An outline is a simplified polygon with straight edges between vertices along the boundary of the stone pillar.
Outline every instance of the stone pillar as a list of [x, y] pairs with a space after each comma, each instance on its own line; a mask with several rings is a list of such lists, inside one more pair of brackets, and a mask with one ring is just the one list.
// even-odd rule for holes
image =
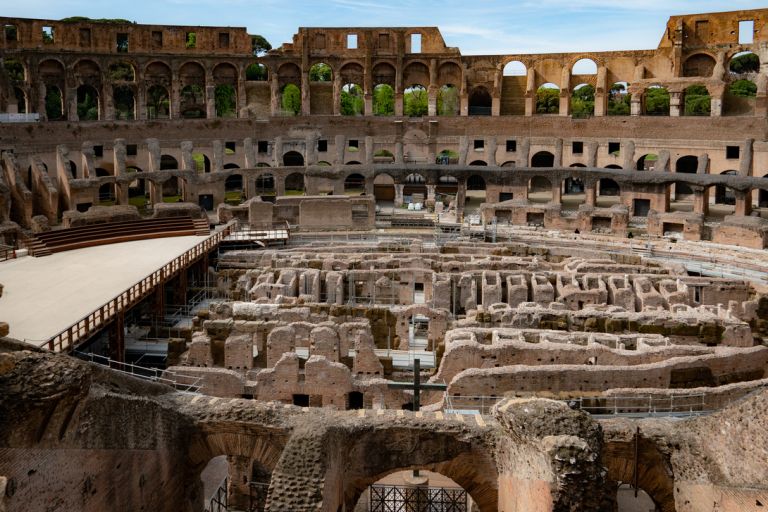
[[404, 94], [398, 90], [394, 95], [394, 104], [395, 116], [404, 116]]
[[101, 91], [102, 95], [99, 102], [100, 112], [100, 120], [115, 120], [115, 115], [113, 87], [108, 84], [103, 86]]
[[151, 138], [146, 140], [148, 156], [148, 172], [160, 171], [161, 166], [161, 155], [159, 143], [157, 139]]
[[525, 138], [520, 139], [517, 149], [517, 155], [518, 157], [516, 165], [522, 167], [528, 167], [530, 163], [530, 139], [527, 137], [523, 137]]
[[437, 116], [437, 101], [438, 89], [436, 86], [430, 85], [428, 89], [428, 116], [433, 116], [431, 117]]
[[426, 185], [427, 193], [427, 201], [431, 201], [434, 202], [435, 200], [435, 194], [436, 186], [434, 185]]
[[67, 115], [67, 119], [70, 121], [75, 122], [79, 121], [79, 117], [77, 111], [77, 87], [67, 87], [66, 90], [64, 99], [65, 103], [63, 106], [63, 108]]
[[[45, 101], [47, 90], [46, 84], [44, 82], [40, 81], [37, 86], [38, 91], [37, 106], [36, 112], [37, 110], [41, 121], [48, 121], [46, 110], [46, 101]], [[62, 102], [64, 99], [62, 97]]]
[[[82, 157], [81, 159], [82, 177], [87, 179], [96, 177], [94, 159], [95, 155], [92, 141], [87, 141], [82, 143], [81, 152]], [[79, 171], [77, 175], [81, 175]]]
[[216, 107], [215, 100], [215, 85], [210, 85], [207, 79], [205, 88], [206, 100], [206, 116], [209, 120], [217, 117]]
[[552, 186], [552, 203], [557, 204], [562, 204], [562, 183], [558, 180], [554, 180], [555, 182]]
[[467, 181], [463, 180], [458, 183], [456, 199], [456, 203], [457, 221], [461, 221], [463, 218], [463, 212], [464, 206], [466, 199], [466, 182]]
[[496, 151], [497, 153], [497, 140], [495, 136], [491, 136], [487, 141], [486, 148], [486, 161], [489, 166], [497, 166]]
[[585, 204], [591, 207], [594, 207], [596, 203], [596, 183], [592, 182], [593, 183], [585, 183]]
[[569, 116], [571, 113], [571, 102], [570, 69], [567, 67], [563, 67], [561, 74], [560, 105], [559, 116]]
[[193, 147], [193, 143], [190, 141], [182, 141], [180, 145], [181, 153], [181, 158], [180, 169], [195, 172], [197, 172], [196, 165], [192, 157]]
[[244, 154], [244, 163], [246, 168], [257, 168], [257, 161], [256, 148], [251, 138], [245, 138], [243, 150]]
[[469, 140], [466, 135], [462, 135], [459, 140], [458, 165], [462, 166], [466, 166], [468, 158], [467, 159], [469, 148]]
[[306, 135], [305, 140], [305, 165], [315, 165], [317, 162], [317, 142], [318, 138], [315, 134], [311, 133]]
[[586, 150], [587, 156], [586, 154], [587, 161], [586, 166], [592, 168], [597, 167], [597, 155], [599, 147], [598, 143], [595, 141], [588, 141], [586, 144]]
[[559, 138], [555, 138], [554, 160], [553, 167], [563, 167], [563, 139]]
[[346, 137], [340, 134], [335, 136], [335, 143], [336, 157], [333, 163], [335, 165], [342, 165], [345, 163], [346, 143]]
[[[311, 111], [310, 86], [309, 77], [309, 73], [307, 69], [303, 69], [301, 77], [301, 114], [306, 116], [310, 115]], [[303, 55], [307, 55], [306, 53]]]
[[181, 86], [178, 75], [176, 73], [172, 78], [169, 90], [170, 97], [169, 100], [169, 119], [181, 118]]
[[654, 167], [654, 172], [668, 172], [669, 170], [670, 158], [670, 154], [669, 150], [663, 149], [658, 152], [658, 159], [656, 164]]
[[601, 117], [606, 115], [607, 111], [607, 107], [608, 97], [610, 93], [608, 84], [607, 83], [607, 71], [605, 66], [601, 66], [597, 69], [594, 114], [595, 117]]
[[283, 163], [282, 161], [283, 145], [282, 136], [276, 136], [274, 142], [274, 148], [272, 158], [273, 156], [273, 165], [276, 167], [281, 167]]
[[752, 194], [751, 190], [746, 192], [738, 190], [734, 190], [735, 196], [735, 208], [734, 215], [739, 216], [749, 216], [751, 212], [752, 206], [752, 199], [751, 201]]
[[632, 96], [630, 100], [631, 116], [639, 116], [643, 114], [642, 103], [642, 97], [638, 94]]
[[715, 93], [711, 93], [710, 100], [710, 117], [721, 117], [723, 109], [723, 98], [724, 92]]
[[536, 98], [535, 75], [535, 71], [532, 65], [527, 71], [527, 79], [525, 97], [525, 116], [529, 117], [534, 115], [536, 108]]
[[681, 117], [681, 107], [683, 92], [670, 92], [670, 117]]
[[709, 187], [693, 187], [694, 194], [693, 207], [693, 212], [699, 214], [708, 215], [709, 211]]
[[136, 92], [135, 103], [136, 101], [135, 108], [136, 116], [138, 120], [146, 120], [148, 117], [147, 104], [147, 89], [146, 84], [142, 81], [137, 87]]
[[739, 176], [752, 176], [753, 158], [754, 152], [753, 147], [754, 143], [754, 139], [747, 139], [742, 146], [740, 163], [739, 170]]
[[394, 207], [398, 208], [402, 206], [403, 204], [403, 193], [404, 185], [400, 184], [395, 184], [394, 186], [395, 190]]
[[365, 136], [365, 158], [364, 163], [367, 165], [372, 165], [374, 162], [374, 148], [375, 150], [374, 138], [371, 136]]
[[120, 138], [115, 140], [113, 146], [113, 158], [114, 176], [122, 176], [126, 174], [126, 144], [125, 139]]
[[707, 153], [703, 153], [698, 157], [697, 168], [697, 174], [707, 174], [709, 165], [709, 158]]
[[277, 116], [280, 112], [280, 94], [278, 78], [276, 73], [272, 75], [270, 86], [270, 94], [271, 116]]
[[238, 117], [243, 118], [250, 117], [248, 116], [247, 101], [247, 94], [245, 86], [245, 82], [243, 74], [241, 73], [238, 79], [236, 88], [237, 100], [237, 107]]
[[633, 140], [629, 140], [624, 143], [621, 151], [623, 158], [623, 169], [628, 170], [633, 170], [635, 166], [634, 162], [635, 150], [635, 144]]
[[395, 164], [403, 165], [404, 161], [404, 153], [403, 142], [399, 141], [395, 143]]
[[223, 170], [224, 145], [221, 140], [213, 140], [212, 143], [213, 151], [212, 168], [212, 172], [219, 172]]
[[150, 204], [158, 204], [163, 202], [163, 196], [162, 187], [163, 189], [162, 183], [158, 183], [154, 181], [147, 180], [144, 185], [149, 187], [150, 196], [149, 200]]
[[250, 480], [250, 462], [248, 458], [237, 456], [227, 456], [228, 466], [228, 480], [227, 497], [228, 507], [238, 510], [248, 510], [250, 503], [250, 489], [248, 483]]

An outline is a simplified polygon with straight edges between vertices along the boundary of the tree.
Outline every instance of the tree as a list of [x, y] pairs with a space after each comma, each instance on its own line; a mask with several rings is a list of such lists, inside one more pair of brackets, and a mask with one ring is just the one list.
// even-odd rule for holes
[[574, 90], [572, 96], [571, 111], [573, 116], [585, 116], [594, 114], [595, 98], [595, 88], [591, 85], [585, 85]]
[[753, 53], [744, 53], [731, 59], [730, 66], [730, 71], [736, 74], [751, 73], [755, 73], [759, 72], [760, 64], [758, 56]]
[[288, 84], [283, 89], [281, 100], [281, 107], [284, 114], [289, 115], [298, 115], [301, 111], [301, 93], [299, 88], [293, 84]]
[[24, 81], [24, 68], [20, 61], [16, 59], [12, 58], [10, 59], [6, 59], [4, 63], [5, 70], [9, 79], [13, 81]]
[[56, 87], [48, 87], [46, 92], [45, 103], [46, 116], [48, 120], [55, 120], [63, 118], [63, 104], [61, 91]]
[[744, 79], [740, 79], [732, 83], [729, 89], [730, 94], [734, 96], [741, 97], [755, 97], [756, 95], [757, 88], [755, 83], [749, 80]]
[[459, 92], [457, 88], [453, 86], [443, 86], [439, 91], [437, 101], [437, 113], [442, 116], [451, 115], [457, 115], [459, 108]]
[[555, 114], [559, 113], [559, 100], [560, 93], [559, 89], [546, 87], [541, 86], [537, 91], [536, 96], [536, 113], [541, 114]]
[[364, 108], [363, 92], [360, 86], [353, 84], [347, 84], [342, 88], [340, 102], [340, 113], [343, 115], [362, 115]]
[[711, 107], [711, 98], [705, 86], [701, 85], [695, 85], [688, 87], [685, 91], [685, 115], [709, 115]]
[[646, 90], [645, 96], [646, 114], [653, 115], [669, 115], [670, 103], [670, 96], [667, 90], [661, 87], [652, 87]]
[[78, 99], [77, 104], [77, 108], [78, 118], [81, 120], [98, 120], [98, 98], [95, 92], [91, 87], [85, 86], [81, 86], [77, 92]]
[[261, 35], [251, 35], [251, 40], [252, 52], [254, 56], [259, 56], [271, 50], [272, 48], [271, 44]]
[[254, 63], [249, 65], [246, 69], [246, 81], [265, 81], [267, 78], [267, 71], [266, 67], [262, 64]]
[[389, 116], [394, 115], [394, 91], [388, 84], [379, 84], [374, 88], [373, 95], [373, 114], [377, 116]]
[[332, 80], [332, 70], [329, 65], [323, 63], [319, 63], [312, 66], [310, 70], [309, 76], [309, 80], [312, 81], [328, 82]]
[[623, 83], [616, 83], [611, 88], [609, 94], [607, 111], [607, 115], [629, 115], [631, 112], [631, 94], [627, 94], [627, 89]]
[[408, 116], [417, 117], [426, 115], [428, 111], [428, 101], [426, 89], [422, 86], [415, 86], [410, 88], [406, 89], [404, 96], [404, 113]]
[[217, 117], [233, 117], [236, 112], [236, 93], [234, 87], [229, 84], [225, 84], [219, 85], [215, 88], [215, 105]]

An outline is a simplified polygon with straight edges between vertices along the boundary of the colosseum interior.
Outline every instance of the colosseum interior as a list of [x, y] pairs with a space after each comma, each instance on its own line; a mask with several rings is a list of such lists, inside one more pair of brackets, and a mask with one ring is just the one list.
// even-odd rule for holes
[[300, 28], [291, 41], [267, 52], [244, 28], [152, 25], [0, 17], [0, 409], [0, 512], [75, 511], [571, 512], [749, 512], [768, 506], [768, 9], [671, 16], [656, 50], [467, 56], [446, 45], [438, 28]]

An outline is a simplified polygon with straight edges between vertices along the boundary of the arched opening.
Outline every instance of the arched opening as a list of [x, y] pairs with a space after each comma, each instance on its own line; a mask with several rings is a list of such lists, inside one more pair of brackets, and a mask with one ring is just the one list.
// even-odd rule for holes
[[[766, 185], [762, 188], [758, 189], [758, 193], [752, 197], [756, 197], [756, 207], [763, 209], [768, 209], [768, 174], [763, 176]], [[764, 212], [760, 212], [761, 217], [765, 218], [768, 214], [768, 210]]]
[[[725, 216], [734, 214], [736, 198], [734, 189], [724, 185], [713, 185], [706, 188], [708, 199], [707, 218], [711, 220], [722, 220]], [[738, 174], [734, 171], [726, 171], [722, 174]]]
[[214, 91], [215, 101], [216, 117], [221, 118], [228, 118], [237, 117], [237, 94], [234, 86], [230, 84], [222, 84], [216, 86]]
[[276, 194], [275, 179], [273, 174], [269, 173], [265, 173], [258, 176], [255, 181], [255, 193], [263, 199], [261, 200], [273, 200]]
[[389, 84], [379, 84], [374, 87], [372, 102], [373, 114], [377, 116], [391, 116], [395, 114], [394, 105], [394, 90]]
[[635, 490], [630, 483], [619, 483], [616, 496], [617, 500], [617, 512], [659, 512], [660, 509], [653, 500], [644, 490], [640, 489]]
[[293, 173], [288, 175], [285, 179], [285, 195], [289, 196], [294, 195], [304, 195], [305, 189], [304, 178], [303, 174], [299, 173]]
[[361, 162], [353, 160], [345, 163], [345, 165], [361, 165]]
[[245, 81], [268, 81], [268, 70], [266, 66], [260, 63], [253, 63], [246, 67], [245, 74]]
[[459, 156], [457, 152], [450, 150], [446, 149], [437, 154], [435, 163], [443, 165], [448, 165], [457, 164]]
[[685, 89], [684, 96], [684, 115], [689, 116], [709, 116], [711, 111], [711, 97], [706, 87], [702, 85], [693, 85]]
[[[678, 159], [675, 165], [675, 173], [692, 174], [696, 174], [698, 167], [698, 157], [690, 155], [686, 155]], [[693, 193], [693, 191], [689, 185], [685, 183], [675, 183], [674, 192], [674, 200], [676, 201], [691, 200]]]
[[377, 203], [381, 203], [388, 204], [390, 207], [393, 203], [395, 198], [395, 192], [394, 179], [390, 176], [386, 174], [380, 174], [374, 177], [374, 195]]
[[304, 158], [302, 154], [296, 151], [289, 151], [283, 155], [283, 166], [304, 166]]
[[98, 93], [94, 87], [90, 85], [82, 85], [77, 88], [77, 111], [79, 120], [83, 121], [98, 120], [100, 117], [100, 103]]
[[374, 163], [394, 163], [394, 155], [390, 151], [383, 149], [374, 152]]
[[757, 55], [748, 51], [736, 53], [729, 62], [729, 72], [735, 75], [743, 75], [759, 73], [760, 69], [760, 60]]
[[442, 86], [438, 91], [437, 104], [437, 116], [456, 116], [459, 114], [460, 106], [460, 100], [458, 88], [450, 84]]
[[504, 66], [503, 71], [503, 76], [527, 76], [527, 68], [522, 62], [518, 61], [510, 61]]
[[485, 161], [481, 160], [475, 160], [469, 163], [470, 166], [487, 166], [487, 164]]
[[340, 111], [341, 115], [350, 116], [358, 116], [364, 114], [364, 97], [362, 87], [356, 84], [351, 83], [343, 85], [340, 96]]
[[729, 62], [729, 67], [731, 82], [724, 97], [723, 110], [723, 115], [754, 115], [757, 89], [756, 81], [760, 68], [760, 61], [758, 56], [751, 52], [741, 52], [734, 55]]
[[131, 120], [135, 119], [135, 101], [133, 87], [126, 85], [122, 85], [113, 87], [113, 96], [115, 112], [115, 118], [118, 120]]
[[426, 88], [418, 83], [405, 89], [404, 94], [404, 113], [406, 116], [417, 117], [428, 115], [428, 96]]
[[173, 176], [164, 182], [162, 186], [163, 202], [168, 203], [179, 202], [183, 201], [183, 196], [182, 189], [180, 185], [180, 180], [177, 176]]
[[327, 64], [321, 62], [315, 64], [311, 66], [309, 74], [309, 78], [310, 82], [333, 82], [333, 72], [331, 67]]
[[[721, 205], [734, 206], [736, 202], [735, 190], [725, 185], [717, 185], [715, 188], [714, 198], [710, 193], [710, 204]], [[721, 175], [728, 176], [737, 176], [738, 172], [734, 170], [728, 170], [721, 173]]]
[[548, 178], [540, 176], [535, 176], [529, 180], [527, 194], [529, 202], [536, 203], [550, 203], [553, 199], [553, 190], [551, 181]]
[[28, 109], [27, 108], [27, 100], [26, 95], [23, 90], [18, 87], [13, 87], [16, 103], [17, 113], [27, 113]]
[[24, 82], [25, 80], [26, 74], [24, 66], [21, 61], [15, 58], [8, 58], [4, 60], [4, 68], [7, 76], [10, 81], [15, 82]]
[[586, 58], [582, 58], [575, 62], [571, 70], [571, 75], [579, 76], [580, 75], [593, 75], [597, 74], [597, 65], [592, 59]]
[[210, 159], [203, 153], [197, 152], [192, 154], [192, 158], [195, 167], [195, 171], [200, 174], [205, 173], [211, 173], [211, 164]]
[[412, 173], [405, 178], [403, 192], [405, 203], [423, 203], [427, 196], [426, 181], [422, 175], [416, 173]]
[[347, 195], [365, 195], [365, 178], [363, 175], [356, 173], [348, 175], [345, 179], [344, 184], [344, 193]]
[[46, 111], [46, 118], [51, 121], [56, 120], [60, 120], [65, 118], [63, 106], [63, 99], [61, 91], [56, 85], [48, 85], [46, 88], [45, 107]]
[[133, 65], [128, 62], [122, 61], [110, 65], [108, 69], [108, 77], [111, 82], [131, 82], [135, 81], [135, 71]]
[[598, 183], [596, 205], [602, 207], [609, 207], [620, 202], [621, 189], [619, 185], [615, 180], [607, 178], [601, 178]]
[[281, 113], [282, 115], [291, 116], [299, 115], [301, 112], [301, 92], [298, 86], [290, 83], [282, 87], [280, 99]]
[[147, 101], [146, 105], [147, 109], [147, 115], [148, 119], [168, 119], [170, 116], [170, 100], [168, 91], [165, 87], [158, 85], [153, 85], [147, 89]]
[[240, 204], [244, 198], [244, 193], [243, 176], [239, 174], [232, 174], [225, 179], [225, 202], [229, 204], [236, 205]]
[[554, 166], [554, 155], [547, 151], [540, 151], [533, 155], [531, 162], [531, 167], [546, 167], [550, 168]]
[[165, 170], [178, 169], [178, 163], [177, 159], [172, 156], [168, 155], [161, 155], [160, 166], [160, 170]]
[[487, 201], [486, 182], [482, 176], [478, 175], [472, 175], [467, 180], [466, 188], [465, 211], [466, 213], [470, 213], [479, 211], [481, 205]]
[[670, 96], [668, 90], [662, 86], [654, 85], [646, 89], [643, 99], [644, 101], [644, 111], [645, 115], [660, 116], [670, 116]]
[[636, 169], [639, 171], [654, 171], [656, 163], [658, 160], [658, 155], [654, 154], [647, 154], [642, 156], [638, 159]]
[[572, 117], [581, 118], [588, 117], [594, 115], [595, 103], [595, 87], [589, 84], [579, 84], [573, 90], [571, 98], [571, 111]]
[[581, 204], [585, 204], [586, 200], [585, 184], [581, 178], [569, 177], [564, 180], [562, 186], [562, 193], [561, 202], [563, 211], [576, 211]]
[[560, 110], [560, 90], [557, 85], [550, 83], [545, 83], [538, 88], [536, 94], [536, 114], [559, 114]]
[[628, 86], [627, 82], [617, 82], [612, 85], [609, 91], [607, 109], [606, 115], [613, 116], [631, 115], [631, 95], [628, 91]]
[[[138, 208], [140, 212], [146, 209], [148, 202], [149, 204], [148, 195], [148, 190], [145, 179], [136, 177], [129, 185], [128, 192], [128, 203]], [[141, 172], [139, 169], [130, 167], [125, 170], [132, 174], [137, 174]]]
[[683, 68], [683, 77], [711, 77], [713, 73], [716, 63], [714, 58], [704, 53], [701, 53], [690, 56], [684, 63]]
[[322, 161], [318, 161], [316, 165], [321, 166], [325, 166], [329, 167], [331, 166], [330, 162], [324, 161], [320, 160]]
[[418, 486], [412, 485], [413, 470], [395, 472], [383, 477], [371, 485], [361, 493], [353, 510], [358, 511], [391, 511], [395, 512], [416, 511], [454, 511], [458, 512], [463, 511], [480, 510], [467, 491], [453, 480], [441, 474], [424, 470], [419, 471], [419, 477], [427, 482]]
[[490, 116], [492, 113], [492, 98], [490, 93], [484, 86], [477, 86], [472, 89], [469, 95], [468, 108], [469, 106], [468, 114], [475, 116]]
[[191, 119], [206, 117], [205, 100], [205, 93], [202, 87], [196, 84], [192, 84], [183, 87], [180, 93], [181, 98], [180, 109], [181, 117]]

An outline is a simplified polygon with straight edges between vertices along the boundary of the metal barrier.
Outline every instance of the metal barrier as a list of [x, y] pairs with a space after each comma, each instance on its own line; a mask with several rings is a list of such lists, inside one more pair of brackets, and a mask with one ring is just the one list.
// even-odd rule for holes
[[228, 512], [228, 498], [227, 494], [228, 478], [225, 478], [221, 483], [205, 508], [205, 512]]
[[52, 337], [47, 343], [47, 348], [52, 351], [58, 352], [72, 349], [108, 324], [118, 313], [128, 310], [153, 292], [157, 286], [162, 284], [179, 272], [197, 260], [217, 247], [222, 240], [229, 234], [232, 225], [227, 225], [222, 229], [157, 270], [133, 285], [100, 307], [75, 322], [69, 327]]
[[142, 379], [167, 385], [181, 391], [197, 393], [201, 386], [201, 378], [164, 370], [139, 366], [134, 364], [126, 363], [114, 360], [97, 354], [74, 351], [73, 355], [80, 359], [104, 366], [115, 371]]
[[11, 259], [16, 259], [16, 252], [14, 247], [4, 244], [0, 244], [0, 261], [5, 261]]

